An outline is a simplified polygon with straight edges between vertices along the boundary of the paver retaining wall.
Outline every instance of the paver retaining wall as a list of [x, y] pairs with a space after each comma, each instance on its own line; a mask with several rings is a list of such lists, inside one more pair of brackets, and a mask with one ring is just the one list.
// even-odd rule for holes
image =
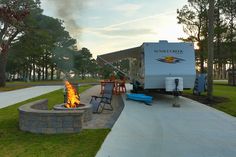
[[63, 111], [65, 110], [48, 110], [48, 100], [46, 99], [42, 99], [44, 100], [40, 100], [23, 105], [18, 108], [19, 112], [19, 125], [20, 129], [24, 131], [28, 131], [34, 133], [43, 133], [47, 134], [58, 133], [71, 133], [80, 132], [82, 128], [82, 127], [84, 112], [83, 110]]

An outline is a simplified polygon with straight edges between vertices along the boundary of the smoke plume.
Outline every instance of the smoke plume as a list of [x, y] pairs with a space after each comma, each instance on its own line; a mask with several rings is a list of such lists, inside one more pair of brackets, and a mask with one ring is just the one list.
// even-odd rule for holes
[[82, 12], [84, 0], [50, 0], [50, 1], [54, 6], [56, 13], [60, 19], [61, 18], [64, 21], [66, 29], [69, 31], [72, 36], [77, 37], [81, 30], [77, 22], [80, 16], [81, 10]]

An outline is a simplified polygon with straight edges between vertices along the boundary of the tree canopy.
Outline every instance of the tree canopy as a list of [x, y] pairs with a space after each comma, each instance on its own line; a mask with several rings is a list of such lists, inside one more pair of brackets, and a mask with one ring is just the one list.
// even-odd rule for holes
[[[236, 47], [235, 45], [236, 41], [236, 31], [235, 27], [236, 25], [235, 21], [236, 15], [236, 0], [215, 0], [214, 7], [214, 36], [213, 40], [214, 50], [213, 71], [215, 79], [227, 79], [227, 70], [231, 69], [235, 72]], [[182, 25], [184, 31], [188, 36], [188, 38], [180, 38], [181, 40], [195, 42], [197, 46], [196, 49], [196, 58], [197, 64], [200, 68], [199, 72], [203, 73], [207, 72], [206, 68], [208, 52], [208, 47], [207, 49], [208, 41], [208, 11], [209, 7], [208, 0], [188, 0], [188, 4], [183, 6], [182, 8], [177, 10], [177, 15], [178, 23]]]
[[86, 48], [82, 48], [81, 50], [77, 50], [76, 42], [65, 29], [63, 25], [63, 21], [59, 19], [43, 15], [43, 11], [40, 7], [40, 0], [1, 0], [0, 7], [0, 61], [0, 86], [4, 86], [6, 78], [9, 80], [17, 79], [24, 80], [37, 80], [60, 79], [62, 74], [70, 76], [70, 73], [73, 73], [79, 77], [85, 78], [86, 74], [96, 75], [97, 65], [90, 51]]

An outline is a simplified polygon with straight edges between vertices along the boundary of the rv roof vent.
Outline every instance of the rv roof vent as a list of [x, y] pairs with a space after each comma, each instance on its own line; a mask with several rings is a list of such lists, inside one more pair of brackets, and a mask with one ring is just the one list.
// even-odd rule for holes
[[166, 40], [159, 40], [159, 43], [168, 43], [168, 41]]

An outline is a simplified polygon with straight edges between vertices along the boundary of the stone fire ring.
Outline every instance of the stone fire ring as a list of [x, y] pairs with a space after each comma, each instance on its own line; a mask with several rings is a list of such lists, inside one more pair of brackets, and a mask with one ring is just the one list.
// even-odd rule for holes
[[48, 100], [46, 99], [42, 99], [44, 100], [40, 100], [36, 101], [23, 105], [18, 108], [19, 112], [19, 125], [20, 129], [24, 131], [28, 131], [34, 133], [42, 133], [46, 134], [63, 133], [73, 133], [80, 132], [82, 128], [82, 126], [84, 119], [84, 110], [71, 110], [67, 111], [63, 110], [48, 110]]
[[84, 116], [83, 121], [86, 122], [91, 120], [92, 118], [92, 108], [91, 104], [83, 103], [81, 103], [81, 106], [76, 107], [78, 108], [66, 108], [64, 105], [66, 104], [62, 103], [64, 104], [59, 104], [54, 106], [53, 108], [54, 110], [58, 110], [69, 111], [80, 110], [84, 111]]

